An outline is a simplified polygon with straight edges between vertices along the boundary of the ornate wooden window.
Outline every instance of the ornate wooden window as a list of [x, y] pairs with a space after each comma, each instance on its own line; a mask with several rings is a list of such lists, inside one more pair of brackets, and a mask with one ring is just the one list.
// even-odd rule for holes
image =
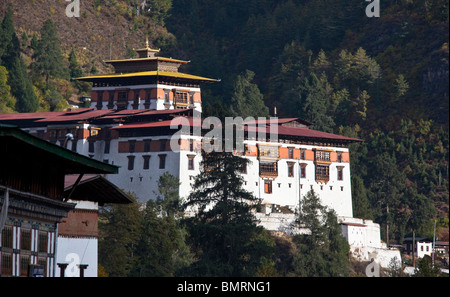
[[278, 169], [277, 162], [260, 162], [260, 176], [263, 177], [277, 177], [278, 175]]
[[327, 182], [329, 181], [329, 166], [327, 165], [316, 165], [316, 181]]
[[330, 153], [332, 152], [328, 150], [315, 150], [315, 167], [316, 165], [315, 176], [316, 182], [322, 182], [327, 183], [329, 180], [329, 169], [331, 162]]

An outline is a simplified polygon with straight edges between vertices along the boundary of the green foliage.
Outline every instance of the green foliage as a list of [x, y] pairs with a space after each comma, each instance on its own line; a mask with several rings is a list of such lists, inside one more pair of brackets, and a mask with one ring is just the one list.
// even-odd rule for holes
[[109, 276], [114, 277], [127, 277], [133, 269], [136, 261], [134, 254], [136, 250], [136, 244], [141, 235], [141, 225], [143, 218], [142, 214], [139, 209], [139, 205], [134, 196], [130, 196], [134, 199], [134, 203], [125, 205], [113, 204], [112, 206], [102, 208], [100, 213], [99, 228], [99, 262], [105, 269]]
[[57, 32], [57, 27], [51, 19], [49, 19], [44, 22], [40, 32], [41, 36], [34, 54], [35, 61], [32, 66], [34, 70], [42, 74], [46, 77], [46, 82], [48, 83], [50, 76], [61, 78], [67, 78], [68, 74], [63, 58], [60, 40], [58, 39]]
[[158, 202], [149, 199], [143, 212], [143, 220], [140, 231], [140, 237], [137, 244], [135, 252], [137, 260], [132, 272], [130, 276], [151, 277], [163, 277], [174, 276], [176, 272], [191, 263], [192, 256], [189, 249], [185, 243], [186, 232], [181, 228], [178, 220], [174, 217], [170, 215], [161, 215], [161, 209], [163, 209], [161, 202], [168, 202], [163, 199]]
[[13, 22], [13, 13], [11, 9], [9, 9], [2, 22], [0, 30], [0, 62], [5, 67], [8, 72], [8, 81], [11, 88], [11, 94], [17, 99], [16, 102], [15, 110], [21, 112], [33, 112], [37, 110], [38, 106], [38, 101], [33, 89], [33, 87], [28, 75], [26, 66], [21, 56], [19, 39], [17, 38]]
[[178, 179], [167, 173], [160, 177], [158, 184], [159, 191], [155, 200], [150, 199], [145, 205], [144, 210], [134, 196], [132, 196], [134, 203], [125, 205], [114, 205], [102, 208], [100, 213], [99, 234], [99, 262], [104, 268], [108, 275], [114, 277], [122, 276], [147, 277], [154, 277], [173, 276], [187, 267], [193, 262], [193, 255], [186, 243], [187, 233], [180, 218], [180, 203], [178, 195]]
[[439, 268], [432, 265], [432, 260], [430, 256], [426, 255], [423, 258], [418, 261], [418, 263], [417, 267], [415, 271], [414, 277], [435, 277], [440, 276], [440, 273]]
[[269, 117], [269, 112], [268, 107], [264, 105], [263, 96], [260, 92], [256, 84], [252, 83], [255, 73], [249, 70], [247, 70], [238, 76], [235, 81], [233, 94], [231, 100], [231, 109], [235, 117], [240, 117], [244, 118], [251, 117]]
[[196, 254], [198, 259], [184, 274], [192, 276], [253, 276], [273, 258], [273, 242], [264, 229], [256, 226], [255, 218], [251, 212], [258, 204], [258, 199], [242, 188], [243, 179], [241, 174], [248, 160], [239, 157], [227, 152], [211, 152], [203, 154], [202, 171], [195, 179], [193, 186], [194, 191], [190, 195], [184, 206], [187, 211], [194, 211], [195, 215], [186, 222], [189, 230], [191, 247]]
[[346, 276], [349, 270], [348, 268], [349, 262], [348, 257], [349, 247], [346, 241], [341, 234], [341, 230], [334, 212], [321, 205], [319, 196], [311, 189], [305, 196], [302, 202], [302, 209], [299, 215], [298, 222], [298, 226], [307, 230], [307, 234], [294, 236], [294, 241], [297, 251], [293, 257], [293, 265], [294, 273], [299, 276], [307, 277], [322, 276], [320, 277]]
[[9, 113], [14, 112], [15, 104], [15, 98], [12, 97], [10, 93], [11, 89], [11, 88], [8, 84], [7, 80], [8, 76], [8, 72], [4, 66], [0, 66], [0, 113]]

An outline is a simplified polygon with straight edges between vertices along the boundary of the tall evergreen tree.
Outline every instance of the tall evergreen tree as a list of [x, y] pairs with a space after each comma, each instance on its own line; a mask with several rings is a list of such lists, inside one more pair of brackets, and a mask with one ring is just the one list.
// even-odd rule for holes
[[199, 260], [192, 265], [186, 274], [201, 276], [251, 276], [255, 274], [259, 267], [272, 258], [271, 241], [262, 235], [266, 231], [256, 226], [255, 217], [251, 212], [258, 204], [258, 199], [243, 188], [243, 181], [242, 172], [249, 161], [227, 152], [212, 152], [203, 154], [202, 171], [196, 178], [193, 185], [193, 190], [185, 205], [186, 210], [194, 212], [195, 216], [187, 221], [192, 246]]
[[41, 35], [36, 51], [34, 53], [34, 57], [36, 60], [33, 64], [33, 68], [45, 76], [47, 85], [49, 81], [50, 76], [61, 78], [67, 78], [68, 74], [67, 69], [65, 66], [64, 59], [62, 53], [61, 45], [60, 41], [57, 36], [57, 27], [51, 19], [49, 19], [44, 22], [43, 26], [40, 31]]
[[81, 68], [78, 63], [77, 58], [75, 54], [73, 47], [68, 57], [69, 65], [70, 77], [71, 79], [75, 78], [80, 77], [83, 75], [83, 72]]
[[9, 9], [2, 22], [0, 33], [0, 61], [6, 68], [9, 74], [8, 79], [12, 95], [17, 99], [15, 109], [20, 112], [33, 112], [37, 110], [39, 104], [30, 79], [29, 78], [26, 66], [22, 58], [20, 51], [20, 42], [16, 34], [13, 22], [13, 13], [11, 9]]
[[8, 83], [7, 80], [8, 76], [8, 72], [4, 66], [0, 66], [0, 113], [9, 113], [14, 112], [15, 104], [15, 99], [10, 95], [11, 88]]
[[136, 247], [141, 234], [142, 214], [139, 209], [141, 205], [136, 202], [136, 197], [130, 195], [134, 203], [124, 205], [114, 204], [111, 206], [104, 207], [100, 210], [99, 231], [99, 262], [105, 269], [109, 276], [114, 277], [128, 277], [135, 266], [136, 259], [135, 254]]
[[186, 235], [186, 231], [181, 227], [178, 219], [172, 215], [162, 214], [161, 209], [165, 209], [161, 203], [167, 199], [163, 199], [158, 202], [150, 200], [146, 203], [146, 207], [144, 211], [139, 240], [134, 251], [137, 259], [130, 276], [153, 277], [164, 277], [176, 275], [177, 271], [191, 264], [192, 260], [192, 255], [185, 241]]
[[333, 90], [327, 80], [325, 73], [318, 77], [313, 73], [311, 72], [309, 76], [305, 80], [303, 90], [305, 98], [303, 106], [304, 114], [305, 119], [313, 123], [314, 129], [327, 132], [332, 132], [335, 124], [332, 117], [334, 110], [330, 110], [332, 99], [332, 92]]
[[348, 272], [348, 254], [349, 248], [348, 244], [341, 234], [341, 229], [339, 225], [334, 211], [328, 210], [325, 206], [321, 205], [319, 196], [311, 189], [305, 196], [302, 202], [301, 211], [298, 218], [298, 226], [307, 230], [307, 234], [297, 235], [294, 238], [294, 242], [297, 248], [297, 251], [293, 258], [293, 262], [292, 266], [295, 274], [306, 277], [319, 276], [325, 277], [338, 276], [346, 276]]
[[247, 117], [269, 117], [269, 111], [267, 106], [265, 106], [263, 96], [260, 92], [258, 87], [253, 81], [255, 73], [249, 70], [247, 70], [238, 76], [234, 84], [234, 89], [231, 101], [231, 108], [235, 116], [239, 116], [245, 119]]

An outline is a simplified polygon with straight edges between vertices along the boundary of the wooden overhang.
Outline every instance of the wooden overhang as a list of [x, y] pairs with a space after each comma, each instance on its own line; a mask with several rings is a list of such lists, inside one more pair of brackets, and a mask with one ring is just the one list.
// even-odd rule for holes
[[52, 161], [46, 166], [60, 168], [63, 174], [76, 174], [85, 173], [108, 174], [118, 174], [118, 167], [110, 164], [104, 163], [76, 153], [41, 139], [21, 130], [15, 126], [0, 124], [0, 158], [2, 161], [2, 168], [9, 158], [10, 154], [20, 155], [22, 160], [28, 160], [32, 163], [47, 161]]
[[101, 175], [95, 175], [89, 174], [82, 177], [77, 186], [76, 182], [80, 176], [76, 175], [66, 175], [65, 180], [64, 197], [70, 197], [72, 200], [97, 202], [100, 205], [111, 203], [118, 204], [128, 204], [133, 202], [132, 199], [116, 186]]

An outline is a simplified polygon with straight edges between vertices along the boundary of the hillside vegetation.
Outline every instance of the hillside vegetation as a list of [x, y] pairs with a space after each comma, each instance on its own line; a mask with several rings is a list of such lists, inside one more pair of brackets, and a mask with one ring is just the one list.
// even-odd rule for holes
[[[363, 139], [364, 143], [351, 145], [354, 216], [373, 219], [382, 225], [383, 239], [389, 238], [385, 231], [388, 223], [390, 242], [399, 242], [413, 231], [422, 235], [432, 235], [434, 219], [438, 221], [438, 239], [448, 241], [448, 107], [449, 101], [448, 0], [412, 0], [382, 1], [380, 18], [368, 18], [365, 14], [367, 2], [360, 0], [311, 1], [305, 0], [232, 0], [222, 1], [200, 0], [135, 0], [82, 0], [80, 18], [69, 18], [65, 15], [66, 1], [50, 0], [9, 1], [0, 2], [0, 16], [3, 20], [11, 7], [18, 46], [23, 62], [19, 63], [18, 53], [3, 54], [0, 48], [0, 92], [0, 112], [55, 110], [66, 108], [80, 96], [89, 92], [89, 87], [72, 81], [69, 74], [85, 74], [109, 72], [103, 60], [133, 56], [133, 48], [141, 47], [147, 35], [154, 48], [161, 48], [162, 55], [191, 61], [183, 71], [212, 78], [220, 78], [222, 82], [202, 87], [205, 115], [227, 116], [248, 113], [248, 106], [258, 106], [258, 115], [273, 115], [275, 106], [279, 117], [302, 117], [314, 123], [314, 129], [343, 134]], [[51, 20], [57, 29], [61, 59], [67, 70], [48, 74], [39, 66], [38, 45], [42, 38], [42, 31], [47, 20]], [[27, 76], [12, 65], [23, 65], [34, 88], [23, 86], [25, 97], [14, 95], [15, 78]], [[39, 104], [24, 104], [21, 100], [33, 93]]]

